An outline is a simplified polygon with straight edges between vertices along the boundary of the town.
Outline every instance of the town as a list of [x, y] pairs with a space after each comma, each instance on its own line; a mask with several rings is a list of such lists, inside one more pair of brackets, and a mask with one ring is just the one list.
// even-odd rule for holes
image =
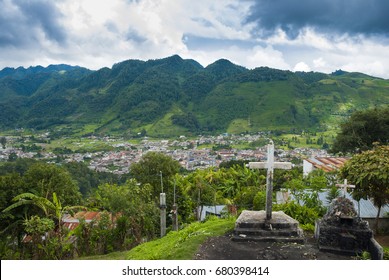
[[[166, 140], [143, 138], [135, 144], [120, 137], [106, 137], [90, 136], [82, 139], [74, 140], [73, 145], [81, 150], [85, 144], [105, 143], [106, 150], [78, 152], [65, 148], [54, 150], [46, 150], [46, 143], [50, 141], [50, 134], [46, 133], [37, 136], [23, 137], [18, 136], [4, 137], [7, 144], [0, 148], [0, 161], [7, 161], [13, 158], [38, 158], [45, 161], [54, 163], [69, 162], [86, 162], [90, 169], [100, 172], [111, 172], [119, 175], [128, 173], [130, 165], [138, 162], [146, 152], [160, 152], [170, 156], [180, 164], [185, 170], [205, 169], [211, 167], [218, 167], [221, 163], [233, 160], [238, 161], [263, 160], [266, 158], [266, 145], [270, 137], [269, 132], [262, 132], [254, 134], [245, 134], [237, 135], [223, 134], [216, 136], [200, 136], [196, 138], [188, 138], [182, 135], [176, 139]], [[304, 158], [328, 156], [327, 150], [323, 149], [304, 147], [289, 149], [276, 148], [276, 160], [291, 161], [297, 165], [301, 165]], [[239, 145], [245, 148], [234, 148]], [[32, 143], [32, 138], [37, 143]]]

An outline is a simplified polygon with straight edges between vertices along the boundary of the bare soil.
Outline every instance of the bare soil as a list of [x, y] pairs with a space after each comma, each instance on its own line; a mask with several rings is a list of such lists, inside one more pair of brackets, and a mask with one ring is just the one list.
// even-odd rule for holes
[[[319, 250], [315, 239], [311, 235], [306, 237], [306, 242], [303, 244], [275, 242], [254, 242], [250, 241], [242, 242], [231, 241], [233, 233], [231, 232], [223, 236], [209, 238], [206, 242], [201, 245], [195, 256], [195, 259], [200, 260], [355, 260], [356, 256], [345, 255], [322, 251]], [[389, 236], [379, 239], [389, 241]]]

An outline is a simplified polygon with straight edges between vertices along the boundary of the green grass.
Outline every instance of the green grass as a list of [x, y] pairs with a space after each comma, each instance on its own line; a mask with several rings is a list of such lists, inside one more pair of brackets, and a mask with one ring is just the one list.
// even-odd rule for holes
[[82, 150], [91, 152], [98, 151], [108, 151], [113, 149], [112, 145], [113, 143], [108, 144], [104, 141], [99, 139], [92, 139], [77, 137], [65, 137], [60, 139], [54, 140], [52, 140], [51, 143], [46, 145], [46, 150], [50, 151], [56, 148], [61, 148], [65, 147], [74, 151], [82, 149]]
[[228, 133], [234, 134], [238, 134], [246, 131], [250, 131], [251, 129], [248, 119], [234, 119], [230, 124], [227, 130]]
[[209, 237], [222, 235], [234, 228], [235, 221], [234, 217], [224, 219], [212, 218], [203, 223], [197, 222], [191, 224], [187, 227], [177, 232], [170, 232], [163, 238], [142, 244], [129, 251], [126, 259], [133, 260], [192, 260], [199, 246]]
[[113, 252], [108, 254], [102, 255], [98, 255], [82, 257], [81, 257], [76, 260], [125, 260], [128, 253], [128, 251], [119, 251], [117, 252]]
[[209, 237], [222, 235], [229, 231], [233, 230], [236, 221], [236, 217], [229, 217], [224, 219], [220, 219], [215, 217], [212, 217], [205, 222], [195, 222], [183, 229], [177, 232], [169, 232], [165, 237], [142, 244], [129, 251], [123, 251], [115, 252], [103, 255], [98, 255], [82, 257], [78, 258], [78, 260], [158, 260], [192, 260], [199, 246]]
[[173, 124], [171, 119], [173, 115], [177, 114], [181, 114], [183, 113], [181, 109], [177, 106], [173, 105], [170, 111], [163, 116], [157, 121], [153, 123], [146, 125], [141, 128], [143, 128], [147, 131], [147, 135], [153, 137], [163, 138], [170, 137], [175, 137], [181, 135], [185, 135], [188, 133], [187, 129], [181, 127]]

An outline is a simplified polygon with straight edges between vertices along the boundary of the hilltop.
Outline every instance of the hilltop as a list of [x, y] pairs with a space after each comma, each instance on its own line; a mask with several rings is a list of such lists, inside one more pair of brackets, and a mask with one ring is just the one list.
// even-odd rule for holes
[[129, 60], [118, 63], [109, 68], [92, 71], [81, 67], [65, 65], [51, 65], [45, 68], [40, 66], [25, 68], [6, 68], [0, 71], [0, 129], [4, 131], [22, 127], [28, 129], [53, 131], [58, 135], [69, 135], [114, 134], [130, 136], [143, 135], [165, 137], [181, 135], [212, 134], [223, 132], [237, 133], [276, 130], [288, 132], [315, 131], [326, 131], [336, 129], [339, 123], [354, 111], [389, 104], [389, 80], [373, 77], [360, 73], [350, 73], [339, 70], [331, 74], [311, 72], [294, 72], [261, 67], [250, 70], [224, 59], [220, 59], [205, 67], [193, 60], [174, 55], [166, 58], [146, 61], [136, 60]]

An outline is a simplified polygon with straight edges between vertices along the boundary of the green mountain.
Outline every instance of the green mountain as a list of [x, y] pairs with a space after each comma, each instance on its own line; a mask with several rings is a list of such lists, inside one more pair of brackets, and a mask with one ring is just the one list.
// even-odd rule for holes
[[299, 131], [304, 130], [323, 131], [335, 128], [341, 120], [348, 116], [354, 111], [389, 104], [389, 81], [359, 73], [350, 73], [339, 70], [331, 74], [282, 71], [265, 67], [256, 68], [252, 70], [236, 65], [225, 59], [218, 60], [205, 68], [195, 61], [175, 55], [167, 58], [147, 61], [129, 60], [96, 71], [65, 65], [52, 65], [48, 67], [6, 68], [0, 71], [0, 130], [7, 130], [20, 127], [42, 130], [49, 129], [55, 133], [84, 135], [89, 134], [117, 134], [136, 135], [142, 131], [151, 136], [171, 136], [183, 134], [215, 133], [226, 132], [237, 133], [270, 130]]

